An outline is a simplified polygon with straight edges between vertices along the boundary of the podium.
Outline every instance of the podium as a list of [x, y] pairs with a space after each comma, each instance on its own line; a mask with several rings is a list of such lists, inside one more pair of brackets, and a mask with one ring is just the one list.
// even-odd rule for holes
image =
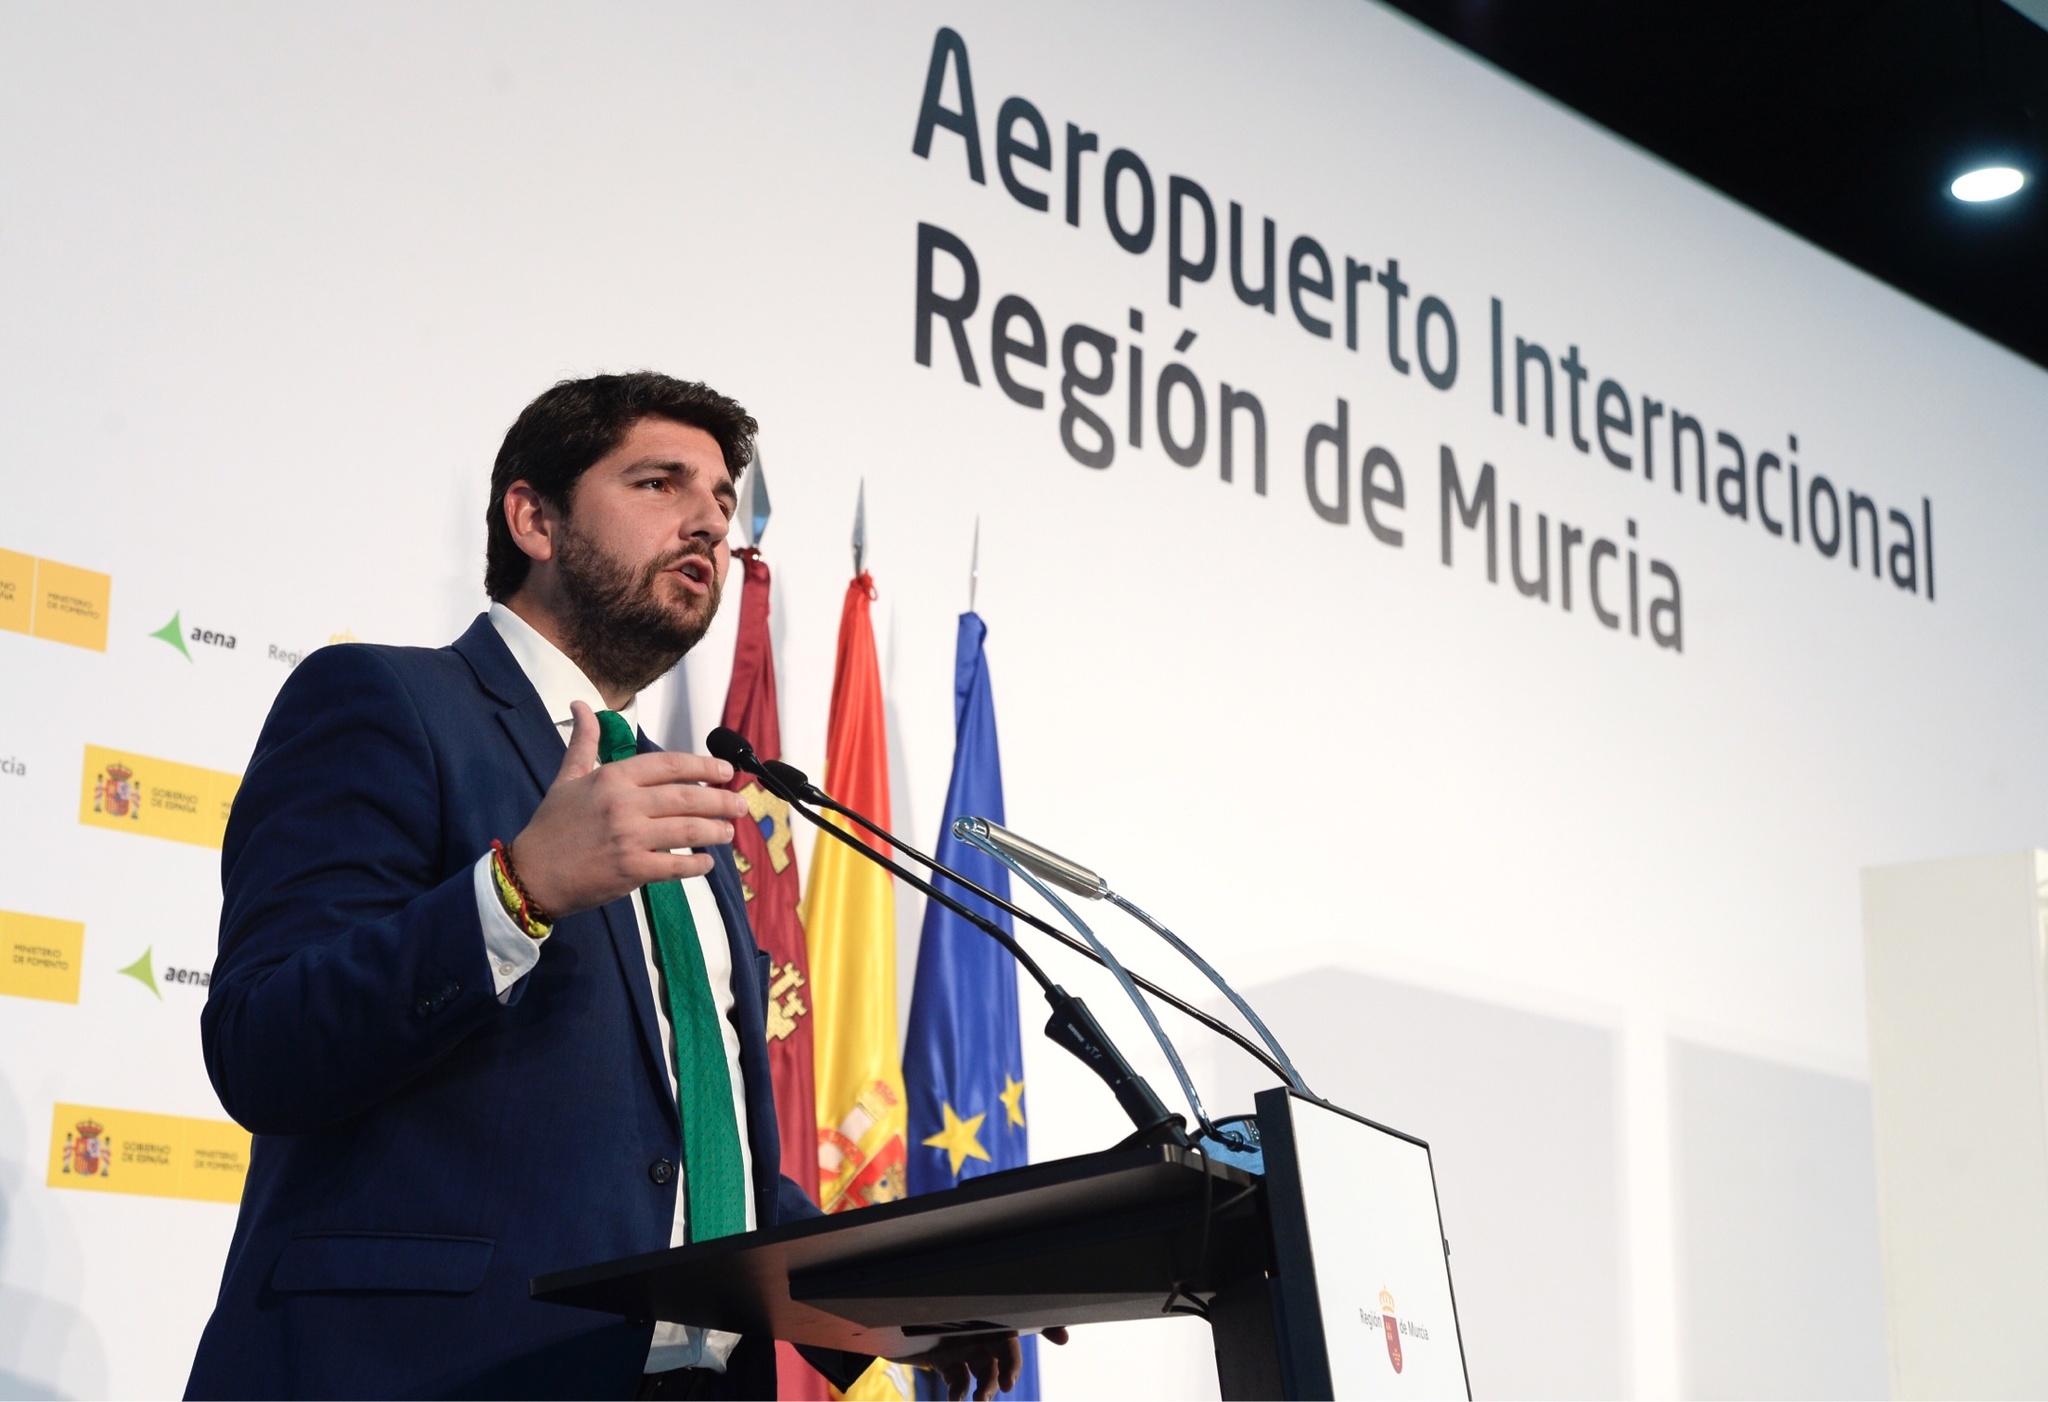
[[[1190, 1314], [1210, 1322], [1223, 1397], [1469, 1396], [1426, 1144], [1321, 1103], [1274, 1089], [1256, 1098], [1265, 1172], [1253, 1173], [1172, 1144], [1121, 1148], [976, 1177], [949, 1191], [537, 1277], [533, 1298], [642, 1320], [656, 1319], [899, 1358], [923, 1351], [946, 1337]], [[1394, 1281], [1411, 1302], [1401, 1314]]]

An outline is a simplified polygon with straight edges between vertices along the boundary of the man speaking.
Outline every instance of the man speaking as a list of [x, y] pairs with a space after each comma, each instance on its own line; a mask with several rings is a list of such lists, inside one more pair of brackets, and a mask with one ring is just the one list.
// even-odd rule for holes
[[[493, 606], [447, 649], [346, 646], [316, 651], [291, 674], [263, 728], [226, 830], [220, 948], [202, 1021], [203, 1054], [223, 1106], [256, 1136], [248, 1180], [220, 1291], [187, 1387], [192, 1397], [381, 1396], [774, 1397], [772, 1342], [677, 1325], [624, 1322], [527, 1298], [535, 1274], [749, 1230], [818, 1210], [782, 1175], [763, 1027], [766, 957], [754, 943], [727, 843], [744, 808], [723, 761], [660, 751], [638, 734], [634, 697], [700, 640], [715, 613], [728, 563], [727, 529], [757, 424], [737, 403], [703, 385], [644, 372], [560, 383], [527, 406], [507, 434], [492, 473], [485, 586]], [[958, 1396], [971, 1369], [983, 1395], [1010, 1382], [1017, 1348], [1014, 1339], [932, 1355]], [[807, 1349], [827, 1377], [844, 1386], [870, 1359]]]

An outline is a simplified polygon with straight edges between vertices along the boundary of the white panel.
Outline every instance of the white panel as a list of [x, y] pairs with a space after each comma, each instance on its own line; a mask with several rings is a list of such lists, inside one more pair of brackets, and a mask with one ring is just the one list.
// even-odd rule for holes
[[1873, 1398], [1889, 1393], [1869, 1088], [1865, 1083], [1677, 1040], [1671, 1052], [1684, 1393], [1698, 1399]]
[[1895, 1391], [1899, 1397], [2038, 1397], [2048, 1391], [2048, 1110], [2043, 1071], [2042, 856], [2031, 852], [1875, 869], [1863, 874], [1873, 1085], [1887, 1308]]

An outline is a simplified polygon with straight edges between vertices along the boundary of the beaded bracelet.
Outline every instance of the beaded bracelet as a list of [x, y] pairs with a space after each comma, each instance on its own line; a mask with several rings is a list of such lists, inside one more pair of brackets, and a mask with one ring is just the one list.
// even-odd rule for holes
[[492, 839], [492, 870], [496, 889], [502, 905], [515, 924], [529, 937], [536, 940], [544, 939], [552, 931], [553, 923], [529, 897], [513, 868], [508, 847], [501, 840]]

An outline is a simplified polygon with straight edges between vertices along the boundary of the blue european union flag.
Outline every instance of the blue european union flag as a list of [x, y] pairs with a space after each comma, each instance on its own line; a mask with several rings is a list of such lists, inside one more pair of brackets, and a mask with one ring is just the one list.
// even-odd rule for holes
[[[912, 1194], [948, 1189], [967, 1178], [1028, 1163], [1028, 1141], [1015, 961], [999, 944], [937, 903], [926, 903], [903, 1062], [909, 1112], [908, 1187]], [[1000, 896], [1009, 896], [1008, 872], [994, 859], [952, 837], [952, 822], [963, 814], [1004, 822], [1001, 769], [992, 694], [983, 645], [988, 628], [976, 613], [961, 615], [956, 650], [956, 751], [935, 854], [938, 860]], [[1006, 1398], [1037, 1399], [1039, 1394], [1035, 1338], [1024, 1340], [1024, 1370]], [[941, 877], [939, 888], [1009, 930], [1011, 918]]]

